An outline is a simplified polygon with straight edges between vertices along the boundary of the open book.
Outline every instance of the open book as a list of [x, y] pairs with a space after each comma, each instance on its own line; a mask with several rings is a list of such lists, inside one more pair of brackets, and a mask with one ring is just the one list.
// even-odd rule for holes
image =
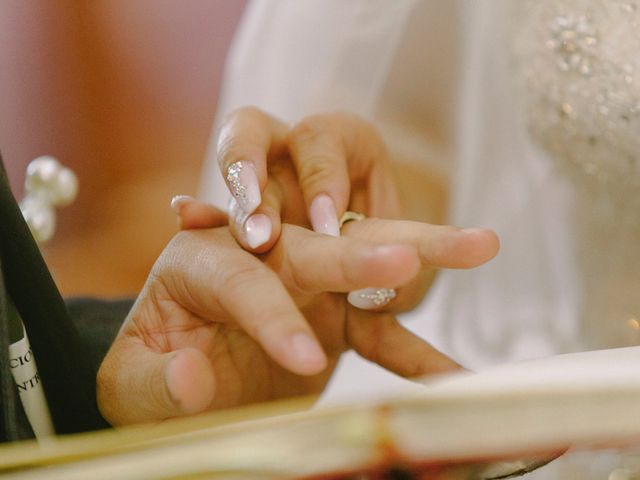
[[47, 442], [10, 445], [0, 448], [0, 474], [17, 479], [59, 479], [198, 478], [255, 479], [295, 478], [322, 479], [359, 478], [448, 478], [503, 478], [535, 468], [568, 448], [589, 449], [640, 447], [640, 347], [557, 356], [547, 359], [496, 367], [477, 374], [462, 374], [433, 379], [404, 391], [389, 392], [383, 399], [364, 398], [349, 404], [310, 409], [311, 399], [250, 407], [148, 426], [59, 438]]

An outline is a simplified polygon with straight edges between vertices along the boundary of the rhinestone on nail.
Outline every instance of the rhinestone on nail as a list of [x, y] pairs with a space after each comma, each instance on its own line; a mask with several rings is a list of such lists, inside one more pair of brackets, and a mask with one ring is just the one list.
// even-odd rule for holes
[[247, 201], [246, 191], [246, 187], [241, 183], [240, 178], [240, 174], [243, 168], [242, 162], [235, 162], [229, 166], [227, 173], [227, 180], [229, 184], [233, 196], [242, 201]]
[[395, 289], [381, 288], [375, 290], [373, 293], [369, 292], [364, 293], [364, 292], [359, 295], [361, 299], [365, 300], [370, 301], [377, 306], [381, 306], [386, 304], [390, 301], [396, 297], [396, 293]]

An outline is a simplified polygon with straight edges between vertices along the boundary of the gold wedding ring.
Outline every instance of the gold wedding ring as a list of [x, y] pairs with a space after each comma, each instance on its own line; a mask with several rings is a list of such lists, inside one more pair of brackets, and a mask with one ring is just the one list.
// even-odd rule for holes
[[339, 221], [339, 228], [342, 229], [343, 225], [349, 222], [354, 221], [360, 221], [366, 218], [367, 217], [363, 214], [356, 212], [350, 211], [346, 211], [342, 216]]

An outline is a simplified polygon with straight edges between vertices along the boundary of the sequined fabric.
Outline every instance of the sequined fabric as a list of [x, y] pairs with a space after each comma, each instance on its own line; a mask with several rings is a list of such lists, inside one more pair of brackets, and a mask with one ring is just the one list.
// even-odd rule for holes
[[512, 16], [510, 39], [512, 50], [511, 62], [527, 127], [533, 139], [547, 154], [548, 159], [572, 182], [576, 192], [574, 210], [567, 223], [575, 232], [575, 258], [583, 292], [582, 322], [586, 349], [640, 344], [640, 1], [626, 0], [521, 0], [510, 4]]
[[514, 36], [514, 62], [526, 93], [523, 97], [530, 131], [538, 142], [573, 174], [582, 175], [600, 183], [611, 182], [619, 188], [622, 183], [640, 187], [640, 2], [611, 0], [603, 1], [574, 0], [556, 1], [528, 0], [514, 3], [519, 31]]

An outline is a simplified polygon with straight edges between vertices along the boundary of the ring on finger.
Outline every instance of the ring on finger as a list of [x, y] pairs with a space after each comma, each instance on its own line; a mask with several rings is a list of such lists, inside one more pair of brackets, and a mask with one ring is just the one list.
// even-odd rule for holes
[[360, 221], [365, 219], [366, 217], [364, 214], [352, 211], [346, 211], [342, 216], [339, 221], [339, 228], [341, 229], [343, 226], [345, 224], [352, 221]]

